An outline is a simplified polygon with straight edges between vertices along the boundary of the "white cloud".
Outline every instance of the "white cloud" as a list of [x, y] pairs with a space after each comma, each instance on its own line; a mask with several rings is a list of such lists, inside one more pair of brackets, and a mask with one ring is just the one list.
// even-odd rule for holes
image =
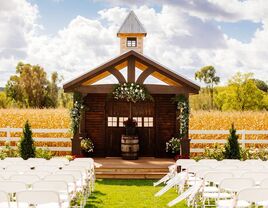
[[[162, 6], [160, 12], [149, 6], [140, 6], [132, 7], [148, 32], [144, 45], [144, 53], [176, 71], [192, 79], [195, 71], [205, 65], [214, 65], [222, 79], [226, 80], [237, 71], [248, 72], [254, 72], [257, 78], [268, 79], [268, 54], [267, 50], [268, 42], [268, 19], [265, 5], [261, 8], [253, 1], [240, 2], [236, 0], [220, 1], [216, 0], [198, 1], [191, 1], [181, 0], [179, 5], [175, 1], [170, 1]], [[38, 29], [43, 25], [37, 25], [38, 11], [37, 7], [28, 3], [24, 0], [14, 0], [10, 1], [2, 1], [0, 7], [0, 27], [4, 28], [6, 32], [0, 35], [0, 86], [4, 85], [8, 78], [15, 70], [16, 63], [20, 60], [43, 66], [48, 72], [57, 71], [68, 80], [119, 54], [119, 41], [115, 35], [129, 10], [128, 8], [117, 6], [99, 11], [99, 17], [95, 19], [89, 19], [78, 15], [63, 29], [53, 36], [38, 33]], [[249, 43], [243, 43], [230, 38], [219, 29], [216, 25], [211, 23], [213, 16], [220, 21], [234, 21], [245, 19], [262, 22], [264, 28], [258, 29]], [[241, 4], [246, 11], [238, 10]]]

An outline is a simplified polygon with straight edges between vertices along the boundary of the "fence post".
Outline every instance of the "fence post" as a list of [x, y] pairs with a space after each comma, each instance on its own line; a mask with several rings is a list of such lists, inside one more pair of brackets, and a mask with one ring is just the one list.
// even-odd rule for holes
[[8, 126], [6, 130], [6, 137], [7, 137], [6, 141], [9, 142], [11, 141], [11, 130], [9, 126]]
[[242, 134], [241, 132], [242, 136], [241, 140], [242, 146], [242, 148], [245, 148], [246, 138], [246, 130], [242, 130]]

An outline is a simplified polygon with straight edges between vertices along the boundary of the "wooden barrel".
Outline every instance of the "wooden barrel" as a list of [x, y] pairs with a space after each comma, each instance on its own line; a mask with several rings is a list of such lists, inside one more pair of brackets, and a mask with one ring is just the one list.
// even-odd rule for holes
[[138, 159], [139, 144], [139, 140], [137, 136], [128, 136], [122, 135], [121, 140], [121, 146], [122, 158], [125, 159], [130, 160], [134, 160]]

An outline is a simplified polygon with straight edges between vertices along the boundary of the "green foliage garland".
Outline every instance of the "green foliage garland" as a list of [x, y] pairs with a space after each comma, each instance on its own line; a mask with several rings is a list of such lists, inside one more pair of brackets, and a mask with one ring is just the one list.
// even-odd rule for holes
[[71, 132], [74, 134], [76, 134], [79, 128], [81, 117], [85, 107], [83, 103], [83, 99], [80, 93], [74, 93], [74, 102], [73, 107], [70, 112], [71, 122]]
[[176, 118], [178, 119], [180, 123], [179, 128], [179, 138], [182, 138], [187, 135], [189, 124], [189, 116], [190, 112], [188, 99], [183, 95], [181, 94], [176, 96], [173, 98], [173, 102], [177, 103], [177, 109], [179, 113], [178, 117]]
[[34, 158], [35, 156], [35, 150], [34, 141], [32, 137], [32, 133], [30, 124], [29, 124], [28, 120], [27, 120], [24, 126], [23, 131], [23, 135], [20, 141], [19, 149], [20, 155], [24, 160], [25, 160], [29, 158]]
[[126, 100], [127, 102], [131, 102], [135, 103], [139, 101], [152, 100], [152, 97], [148, 92], [145, 87], [139, 84], [133, 83], [124, 83], [116, 85], [112, 93], [114, 99], [119, 100]]

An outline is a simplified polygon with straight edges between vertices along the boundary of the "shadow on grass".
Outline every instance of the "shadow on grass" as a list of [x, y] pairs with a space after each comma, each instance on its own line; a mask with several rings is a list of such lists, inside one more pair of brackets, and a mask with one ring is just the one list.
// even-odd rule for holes
[[153, 186], [153, 182], [158, 181], [156, 180], [139, 179], [98, 179], [97, 182], [98, 184], [105, 185], [115, 185], [132, 186]]
[[101, 196], [103, 196], [107, 195], [99, 191], [94, 191], [90, 196], [87, 201], [87, 203], [85, 207], [86, 208], [98, 208], [102, 206], [103, 202], [103, 199], [102, 201]]

